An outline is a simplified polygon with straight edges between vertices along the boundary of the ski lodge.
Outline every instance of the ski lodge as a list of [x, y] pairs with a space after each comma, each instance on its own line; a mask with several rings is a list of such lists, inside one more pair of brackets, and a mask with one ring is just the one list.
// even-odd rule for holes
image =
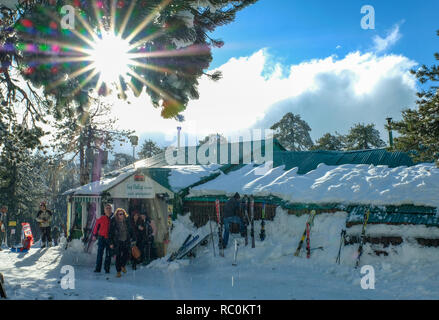
[[[439, 220], [437, 216], [439, 181], [439, 170], [432, 164], [415, 164], [407, 154], [402, 152], [389, 152], [385, 149], [379, 149], [343, 152], [339, 151], [314, 151], [294, 152], [288, 151], [275, 139], [270, 143], [263, 141], [219, 144], [212, 154], [201, 146], [180, 148], [181, 154], [174, 150], [171, 158], [181, 160], [173, 164], [165, 152], [150, 158], [138, 161], [127, 167], [108, 173], [100, 180], [66, 192], [68, 205], [67, 228], [72, 231], [72, 238], [80, 238], [95, 222], [87, 218], [94, 213], [99, 217], [105, 203], [112, 203], [114, 208], [125, 208], [129, 214], [135, 210], [145, 212], [158, 228], [155, 240], [159, 256], [166, 256], [166, 241], [168, 236], [168, 215], [177, 220], [179, 215], [189, 214], [191, 220], [198, 227], [205, 225], [209, 220], [216, 221], [215, 200], [219, 199], [222, 205], [236, 192], [255, 196], [255, 220], [260, 219], [263, 205], [265, 205], [265, 218], [270, 221], [275, 217], [277, 208], [287, 210], [289, 214], [302, 215], [316, 209], [316, 213], [347, 212], [346, 227], [352, 230], [362, 224], [364, 211], [370, 209], [369, 224], [439, 227]], [[397, 245], [404, 241], [405, 235], [392, 233], [368, 237], [368, 242]], [[439, 246], [439, 229], [433, 228], [438, 235], [414, 236], [420, 245]], [[255, 159], [266, 156], [268, 148], [272, 149], [272, 163], [255, 164]], [[239, 158], [232, 158], [232, 150], [239, 150]], [[358, 237], [354, 234], [349, 241], [356, 242]], [[191, 156], [201, 154], [206, 157], [202, 159]], [[232, 233], [238, 229], [232, 228]]]

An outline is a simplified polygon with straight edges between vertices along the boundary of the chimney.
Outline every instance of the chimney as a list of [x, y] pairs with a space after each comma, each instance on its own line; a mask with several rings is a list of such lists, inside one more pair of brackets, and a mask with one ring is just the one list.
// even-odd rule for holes
[[178, 126], [180, 127], [177, 127], [178, 133], [178, 135], [177, 140], [178, 138], [177, 144], [179, 150], [180, 148], [180, 144], [181, 146], [180, 142], [181, 132], [182, 127]]
[[392, 148], [393, 150], [394, 145], [393, 140], [392, 123], [392, 118], [389, 117], [387, 118], [386, 119], [388, 123], [389, 139], [390, 148]]

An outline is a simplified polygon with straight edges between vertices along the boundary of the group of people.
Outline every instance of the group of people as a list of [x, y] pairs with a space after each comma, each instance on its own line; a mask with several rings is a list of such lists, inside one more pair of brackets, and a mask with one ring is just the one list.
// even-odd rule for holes
[[[41, 202], [35, 219], [38, 223], [40, 228], [41, 236], [41, 248], [45, 248], [47, 246], [51, 246], [53, 240], [55, 247], [58, 243], [58, 240], [60, 236], [60, 229], [57, 227], [51, 228], [51, 224], [53, 215], [52, 211], [47, 209], [46, 201]], [[3, 241], [6, 237], [6, 232], [7, 216], [8, 210], [7, 206], [3, 205], [0, 209], [0, 252]], [[22, 237], [22, 249], [29, 249], [33, 242], [33, 238], [31, 236]]]
[[[153, 224], [148, 219], [145, 213], [141, 213], [134, 211], [130, 217], [124, 209], [120, 208], [116, 209], [113, 216], [111, 204], [107, 204], [104, 208], [104, 214], [96, 222], [93, 232], [93, 239], [98, 241], [98, 248], [95, 272], [100, 273], [102, 268], [102, 263], [104, 263], [104, 269], [106, 273], [110, 273], [111, 258], [114, 254], [116, 257], [115, 261], [117, 277], [121, 277], [122, 272], [127, 273], [126, 266], [130, 259], [134, 271], [139, 263], [148, 263], [151, 259], [153, 255], [153, 247], [154, 235]], [[140, 254], [135, 254], [135, 251], [140, 252]]]

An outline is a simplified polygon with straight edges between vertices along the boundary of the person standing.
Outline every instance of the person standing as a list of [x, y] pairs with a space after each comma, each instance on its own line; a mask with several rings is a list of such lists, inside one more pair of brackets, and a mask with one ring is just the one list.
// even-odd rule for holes
[[50, 248], [52, 239], [51, 236], [51, 229], [50, 224], [52, 220], [52, 212], [46, 208], [46, 204], [44, 201], [40, 203], [40, 209], [37, 214], [36, 220], [39, 224], [40, 229], [42, 234], [41, 238], [42, 244], [41, 243], [41, 248], [45, 248], [47, 244]]
[[240, 200], [239, 202], [240, 197], [239, 193], [235, 193], [235, 195], [226, 202], [224, 208], [224, 216], [223, 220], [224, 226], [223, 247], [226, 248], [228, 243], [230, 226], [231, 223], [235, 223], [239, 224], [240, 228], [241, 235], [243, 235], [245, 231], [245, 225], [243, 220], [240, 215]]
[[[141, 224], [140, 216], [138, 211], [133, 211], [132, 215], [130, 219], [131, 226], [135, 235], [136, 241], [136, 245], [141, 251], [141, 240], [142, 242], [141, 235], [141, 228], [140, 224]], [[137, 259], [132, 255], [131, 254], [131, 259], [132, 269], [135, 270], [137, 269], [137, 264], [141, 263], [141, 257]]]
[[[126, 273], [126, 265], [131, 253], [131, 245], [135, 243], [135, 236], [132, 228], [130, 223], [128, 219], [128, 215], [124, 209], [118, 208], [116, 211], [114, 216], [111, 220], [109, 233], [110, 249], [114, 249], [116, 256], [116, 265], [117, 277], [121, 277], [121, 271]], [[131, 242], [134, 240], [134, 243]]]
[[112, 206], [108, 203], [104, 208], [104, 214], [96, 222], [93, 232], [93, 240], [98, 239], [98, 247], [96, 265], [94, 272], [100, 273], [101, 271], [104, 252], [105, 254], [104, 269], [106, 274], [110, 272], [111, 256], [111, 252], [109, 238], [109, 232], [112, 214]]
[[7, 213], [8, 208], [7, 207], [3, 205], [0, 210], [0, 251], [2, 250], [1, 247], [6, 234], [6, 229]]

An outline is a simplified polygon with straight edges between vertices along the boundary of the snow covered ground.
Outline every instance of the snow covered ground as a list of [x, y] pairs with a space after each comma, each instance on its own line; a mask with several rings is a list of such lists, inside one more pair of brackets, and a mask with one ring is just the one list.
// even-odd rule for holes
[[[83, 253], [81, 243], [75, 240], [67, 251], [61, 246], [46, 249], [34, 248], [27, 254], [15, 253], [4, 250], [0, 252], [0, 270], [5, 276], [6, 288], [10, 299], [162, 299], [193, 299], [198, 300], [215, 299], [269, 299], [289, 300], [294, 299], [439, 299], [439, 248], [423, 248], [416, 244], [407, 242], [400, 246], [385, 249], [390, 256], [371, 256], [371, 247], [367, 244], [361, 263], [374, 266], [376, 280], [374, 290], [361, 289], [362, 270], [354, 268], [357, 245], [344, 247], [340, 265], [335, 263], [340, 241], [340, 232], [346, 220], [346, 212], [330, 213], [317, 215], [311, 234], [311, 248], [323, 246], [324, 250], [314, 250], [310, 259], [293, 256], [306, 222], [307, 215], [299, 217], [288, 215], [282, 210], [278, 209], [275, 220], [266, 222], [266, 239], [263, 243], [256, 237], [256, 248], [245, 247], [243, 237], [232, 234], [224, 258], [218, 256], [217, 247], [215, 256], [210, 242], [205, 246], [199, 247], [196, 257], [168, 263], [166, 257], [155, 261], [147, 266], [142, 266], [135, 272], [128, 266], [128, 273], [116, 279], [114, 264], [110, 275], [93, 273], [95, 256]], [[179, 246], [189, 232], [204, 232], [209, 230], [209, 224], [197, 231], [186, 216], [174, 222], [169, 253]], [[60, 270], [66, 265], [73, 266], [75, 274], [75, 289], [62, 289], [61, 280], [65, 275]], [[241, 243], [238, 256], [238, 266], [232, 266], [234, 238]], [[259, 236], [260, 223], [256, 222], [256, 231]], [[214, 223], [216, 245], [217, 243], [217, 229]]]

